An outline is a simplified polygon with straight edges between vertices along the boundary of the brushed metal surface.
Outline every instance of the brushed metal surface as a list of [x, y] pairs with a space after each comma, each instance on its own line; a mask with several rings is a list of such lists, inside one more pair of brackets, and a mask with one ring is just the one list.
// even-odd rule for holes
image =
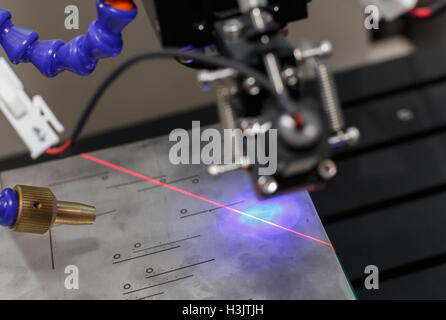
[[[72, 299], [353, 299], [354, 295], [332, 248], [328, 246], [223, 209], [214, 207], [207, 203], [96, 164], [78, 156], [1, 173], [2, 187], [24, 184], [50, 187], [58, 199], [94, 204], [97, 208], [98, 216], [94, 226], [57, 226], [48, 234], [42, 236], [13, 233], [6, 229], [0, 231], [0, 299], [35, 299], [39, 298]], [[248, 176], [242, 172], [231, 173], [216, 179], [208, 176], [205, 167], [200, 165], [172, 166], [168, 160], [169, 147], [166, 136], [95, 152], [92, 155], [142, 174], [162, 180], [175, 186], [252, 214], [274, 212], [268, 219], [283, 226], [325, 241], [329, 241], [309, 196], [305, 191], [262, 202], [256, 199]], [[66, 266], [75, 265], [79, 271], [79, 290], [65, 289]]]

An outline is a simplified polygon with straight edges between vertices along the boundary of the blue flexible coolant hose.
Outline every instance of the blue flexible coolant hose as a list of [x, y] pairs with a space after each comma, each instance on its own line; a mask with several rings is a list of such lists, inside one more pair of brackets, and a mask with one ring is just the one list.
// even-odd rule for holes
[[135, 5], [132, 10], [121, 10], [114, 7], [103, 0], [96, 0], [98, 19], [91, 23], [86, 35], [78, 36], [67, 44], [60, 40], [38, 41], [39, 36], [37, 32], [14, 25], [11, 21], [11, 13], [7, 10], [0, 8], [0, 42], [13, 64], [32, 62], [46, 77], [54, 77], [66, 69], [80, 75], [88, 75], [92, 73], [100, 59], [118, 55], [122, 51], [123, 45], [121, 32], [137, 15], [138, 10]]

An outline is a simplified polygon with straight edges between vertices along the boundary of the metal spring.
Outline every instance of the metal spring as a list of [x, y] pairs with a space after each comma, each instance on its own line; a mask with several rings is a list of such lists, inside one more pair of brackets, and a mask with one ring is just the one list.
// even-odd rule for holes
[[342, 130], [345, 126], [345, 122], [340, 104], [339, 98], [333, 77], [328, 68], [324, 63], [318, 62], [316, 64], [316, 71], [320, 87], [322, 98], [322, 102], [327, 115], [328, 120], [331, 128], [334, 132], [338, 132]]

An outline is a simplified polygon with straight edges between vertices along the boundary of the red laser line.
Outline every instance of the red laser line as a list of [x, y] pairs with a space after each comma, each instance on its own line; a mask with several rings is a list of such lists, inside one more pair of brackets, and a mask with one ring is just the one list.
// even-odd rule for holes
[[233, 212], [256, 220], [303, 237], [317, 242], [328, 246], [333, 248], [332, 244], [310, 236], [285, 227], [257, 217], [236, 209], [217, 202], [192, 193], [177, 187], [161, 182], [157, 180], [132, 171], [111, 163], [89, 155], [85, 154], [81, 154], [81, 157], [94, 162], [124, 173], [150, 182], [183, 194], [192, 197], [228, 210]]

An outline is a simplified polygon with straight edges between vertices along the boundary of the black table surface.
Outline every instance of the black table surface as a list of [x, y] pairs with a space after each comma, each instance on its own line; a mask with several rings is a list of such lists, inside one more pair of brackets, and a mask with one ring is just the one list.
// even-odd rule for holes
[[[406, 299], [421, 298], [446, 299], [446, 291], [446, 217], [446, 47], [434, 47], [400, 59], [339, 73], [336, 77], [348, 124], [360, 128], [362, 135], [361, 143], [354, 148], [337, 151], [334, 156], [339, 165], [339, 175], [322, 190], [311, 193], [313, 200], [341, 261], [360, 299]], [[206, 106], [193, 111], [149, 122], [83, 139], [72, 150], [73, 154], [95, 150], [166, 134], [174, 128], [190, 128], [192, 120], [201, 120], [202, 125], [216, 123], [218, 119], [215, 106]], [[380, 290], [366, 290], [364, 286], [365, 268], [369, 265], [376, 265], [380, 271]], [[7, 159], [0, 160], [0, 171], [33, 164], [28, 155], [20, 155]], [[401, 113], [413, 115], [405, 118], [399, 117]], [[54, 158], [44, 157], [37, 161], [46, 161]]]

